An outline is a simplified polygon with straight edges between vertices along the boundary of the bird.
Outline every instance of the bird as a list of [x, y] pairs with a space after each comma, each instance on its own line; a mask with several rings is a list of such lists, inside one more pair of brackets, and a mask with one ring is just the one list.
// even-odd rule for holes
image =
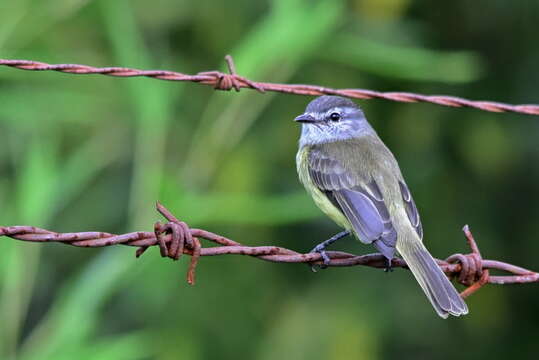
[[325, 251], [326, 247], [339, 239], [352, 234], [363, 243], [373, 245], [387, 260], [389, 269], [391, 269], [391, 261], [397, 253], [403, 258], [438, 315], [443, 318], [468, 314], [467, 305], [438, 265], [423, 243], [423, 229], [417, 208], [396, 159], [367, 120], [361, 108], [351, 100], [343, 97], [324, 95], [312, 100], [307, 106], [304, 113], [296, 117], [295, 121], [301, 124], [301, 132], [296, 160], [299, 179], [320, 210], [345, 230], [316, 246], [312, 251], [320, 253], [326, 267], [330, 260]]

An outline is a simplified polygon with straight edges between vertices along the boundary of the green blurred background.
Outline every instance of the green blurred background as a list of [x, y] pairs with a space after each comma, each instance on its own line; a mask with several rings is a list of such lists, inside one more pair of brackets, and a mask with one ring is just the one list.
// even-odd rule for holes
[[[468, 300], [470, 316], [443, 321], [437, 317], [408, 271], [398, 270], [388, 275], [379, 270], [358, 267], [326, 270], [315, 274], [305, 265], [272, 264], [244, 257], [227, 256], [201, 259], [196, 287], [184, 283], [187, 258], [175, 263], [160, 258], [156, 248], [137, 261], [131, 248], [82, 249], [54, 244], [30, 244], [2, 238], [0, 242], [0, 359], [328, 359], [472, 359], [536, 358], [539, 330], [538, 285], [487, 286]], [[0, 225], [28, 224], [60, 231], [148, 232], [158, 217], [152, 207], [158, 198], [184, 221], [251, 245], [279, 245], [305, 252], [339, 230], [315, 208], [296, 178], [295, 155], [299, 130], [292, 120], [311, 98], [284, 94], [216, 92], [209, 87], [188, 83], [30, 72], [0, 68]], [[523, 1], [299, 0], [250, 1], [0, 0], [0, 57], [51, 62], [177, 70], [186, 73], [222, 68], [224, 54], [233, 53], [239, 73], [255, 80], [442, 94], [515, 103], [538, 103], [539, 1]], [[423, 218], [426, 243], [436, 257], [468, 251], [460, 229], [469, 223], [485, 256], [538, 270], [539, 232], [539, 122], [537, 117], [373, 100], [360, 102], [372, 124], [397, 157]], [[358, 253], [374, 251], [348, 239], [334, 248]]]

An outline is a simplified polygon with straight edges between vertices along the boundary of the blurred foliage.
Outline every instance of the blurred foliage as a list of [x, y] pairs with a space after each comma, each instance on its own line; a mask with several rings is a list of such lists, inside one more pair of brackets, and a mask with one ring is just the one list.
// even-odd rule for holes
[[[369, 268], [334, 269], [312, 274], [307, 266], [271, 264], [239, 257], [202, 258], [195, 288], [183, 284], [186, 259], [177, 264], [160, 259], [155, 248], [136, 262], [131, 248], [87, 250], [51, 245], [35, 245], [4, 239], [0, 240], [0, 359], [69, 359], [367, 359], [534, 358], [539, 319], [537, 286], [487, 287], [469, 299], [470, 316], [442, 321], [436, 316], [408, 272], [398, 270], [390, 275]], [[296, 179], [295, 162], [298, 127], [292, 121], [310, 98], [283, 94], [223, 93], [204, 86], [149, 80], [27, 72], [2, 68], [0, 74], [0, 225], [29, 224], [61, 231], [99, 230], [118, 233], [150, 229], [157, 217], [152, 208], [158, 198], [191, 226], [204, 227], [251, 245], [280, 245], [304, 251], [339, 230], [316, 209]], [[537, 103], [539, 48], [537, 41], [539, 2], [490, 0], [441, 2], [402, 0], [145, 1], [107, 0], [3, 0], [0, 4], [0, 57], [174, 70], [190, 73], [222, 67], [224, 54], [233, 53], [239, 73], [257, 80], [420, 92], [521, 103]], [[399, 104], [376, 100], [360, 102], [372, 123], [396, 155], [421, 212], [428, 246], [437, 257], [467, 250], [459, 228], [469, 222], [485, 256], [537, 269], [539, 222], [539, 122], [529, 116], [484, 113], [477, 110], [444, 108], [425, 104]], [[359, 253], [373, 250], [348, 240], [336, 247]]]

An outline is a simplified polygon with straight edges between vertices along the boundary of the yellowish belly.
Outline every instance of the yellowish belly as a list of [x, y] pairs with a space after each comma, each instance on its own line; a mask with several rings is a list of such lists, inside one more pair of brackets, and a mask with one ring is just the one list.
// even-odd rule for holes
[[298, 153], [296, 158], [299, 177], [301, 182], [312, 197], [316, 205], [329, 217], [340, 226], [346, 229], [352, 229], [352, 225], [339, 209], [333, 205], [333, 204], [322, 191], [319, 190], [310, 177], [308, 167], [308, 162], [309, 148], [304, 146]]

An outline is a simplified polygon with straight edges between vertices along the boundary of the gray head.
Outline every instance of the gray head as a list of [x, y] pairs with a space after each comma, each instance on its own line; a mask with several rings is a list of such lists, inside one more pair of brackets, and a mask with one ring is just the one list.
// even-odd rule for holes
[[302, 131], [300, 139], [300, 146], [311, 145], [346, 140], [376, 133], [367, 121], [361, 109], [352, 101], [346, 98], [335, 96], [320, 96], [309, 103], [304, 113], [294, 119], [302, 124]]

